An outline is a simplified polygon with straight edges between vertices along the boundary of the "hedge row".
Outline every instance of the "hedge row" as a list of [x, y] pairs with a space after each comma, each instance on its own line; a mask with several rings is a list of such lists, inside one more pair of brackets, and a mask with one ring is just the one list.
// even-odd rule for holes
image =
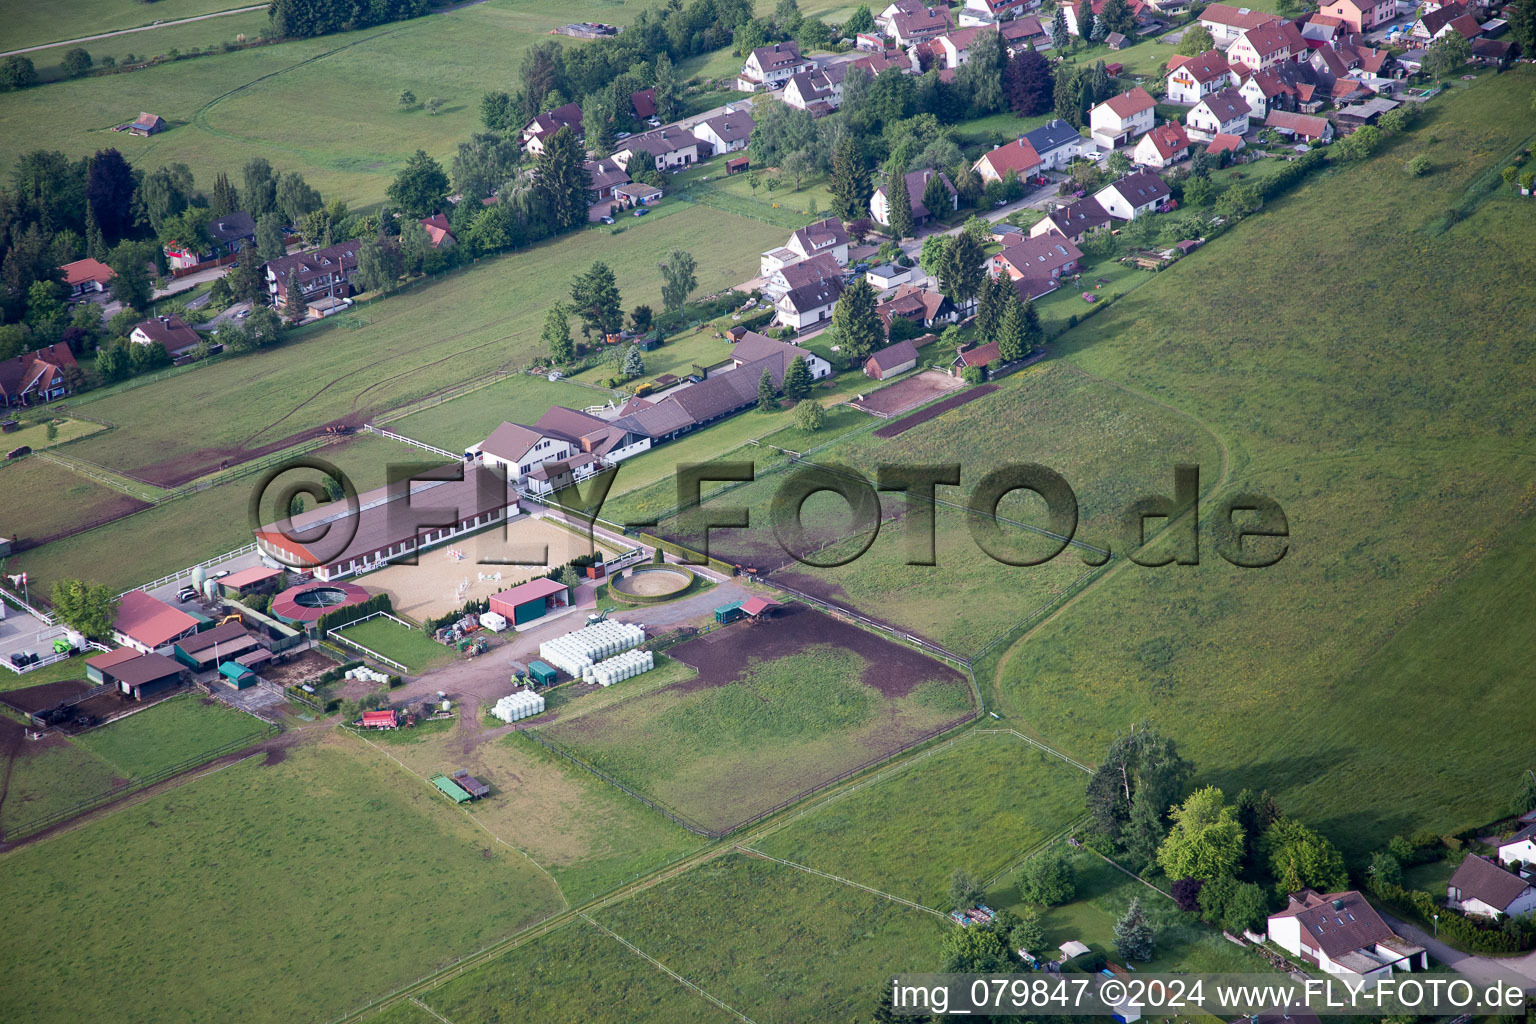
[[1434, 922], [1439, 938], [1456, 948], [1469, 953], [1485, 955], [1508, 955], [1520, 953], [1536, 947], [1536, 926], [1518, 919], [1510, 919], [1500, 923], [1486, 922], [1445, 908], [1428, 892], [1406, 889], [1401, 886], [1384, 886], [1377, 892], [1382, 900], [1428, 924]]
[[[690, 591], [697, 581], [697, 576], [685, 566], [676, 564], [667, 564], [664, 570], [684, 574], [688, 577], [688, 584], [683, 588], [670, 594], [658, 595], [637, 595], [618, 590], [609, 581], [609, 594], [616, 600], [626, 603], [638, 605], [652, 605], [674, 600]], [[654, 563], [644, 563], [635, 566], [628, 570], [631, 575], [658, 570]]]
[[321, 615], [316, 622], [316, 627], [322, 636], [329, 631], [379, 611], [392, 612], [392, 603], [388, 593], [379, 593], [356, 605], [341, 608]]

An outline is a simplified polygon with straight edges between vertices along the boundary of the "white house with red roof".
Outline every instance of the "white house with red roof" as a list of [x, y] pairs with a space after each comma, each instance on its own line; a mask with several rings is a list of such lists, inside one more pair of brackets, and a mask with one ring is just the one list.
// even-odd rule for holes
[[[943, 215], [958, 210], [958, 191], [944, 172], [928, 168], [905, 173], [904, 179], [914, 224], [920, 226], [936, 215]], [[890, 222], [890, 208], [886, 185], [882, 184], [875, 190], [870, 202], [871, 217], [880, 225], [888, 227]], [[925, 201], [929, 183], [935, 176], [939, 179], [945, 191], [946, 201], [940, 210], [930, 210]]]
[[1094, 231], [1110, 226], [1114, 220], [1091, 196], [1052, 211], [1030, 228], [1029, 237], [1040, 237], [1044, 235], [1054, 235], [1080, 244], [1085, 236]]
[[959, 15], [962, 25], [968, 20], [973, 20], [978, 23], [999, 22], [1018, 17], [1025, 12], [1040, 7], [1040, 0], [966, 0]]
[[1171, 196], [1171, 190], [1160, 177], [1147, 171], [1137, 171], [1096, 192], [1093, 197], [1108, 214], [1118, 220], [1131, 221], [1147, 213], [1162, 212]]
[[1299, 30], [1289, 22], [1263, 26], [1245, 31], [1227, 49], [1226, 56], [1229, 63], [1235, 67], [1241, 65], [1251, 71], [1263, 70], [1284, 62], [1304, 59], [1310, 50]]
[[1188, 157], [1190, 148], [1190, 137], [1178, 122], [1170, 121], [1153, 129], [1140, 140], [1133, 151], [1132, 158], [1134, 164], [1158, 169], [1163, 169]]
[[1221, 3], [1211, 3], [1201, 13], [1198, 22], [1210, 32], [1216, 45], [1223, 48], [1236, 41], [1243, 32], [1266, 25], [1286, 20], [1277, 15], [1244, 7], [1237, 7]]
[[1323, 16], [1336, 18], [1348, 25], [1353, 33], [1365, 33], [1396, 18], [1396, 0], [1333, 0], [1322, 5], [1319, 12]]
[[972, 165], [984, 183], [995, 181], [1007, 181], [1015, 177], [1025, 177], [1042, 167], [1042, 159], [1027, 138], [1022, 136], [1013, 142], [1005, 143], [985, 154]]
[[1230, 65], [1222, 51], [1213, 49], [1191, 57], [1175, 57], [1170, 59], [1167, 80], [1167, 97], [1170, 102], [1192, 105], [1207, 95], [1226, 87], [1230, 79]]
[[1279, 110], [1269, 110], [1264, 121], [1265, 126], [1287, 136], [1307, 141], [1318, 140], [1325, 143], [1333, 138], [1333, 126], [1326, 118]]
[[797, 43], [791, 40], [754, 49], [745, 62], [737, 78], [737, 90], [747, 92], [777, 88], [794, 75], [812, 66], [811, 62], [801, 57]]
[[899, 10], [891, 19], [887, 34], [901, 47], [909, 47], [919, 43], [930, 42], [951, 30], [950, 12], [947, 6], [932, 7], [922, 6], [919, 11]]
[[104, 292], [116, 274], [108, 266], [92, 258], [88, 258], [63, 265], [60, 269], [64, 275], [65, 283], [69, 288], [71, 297], [75, 297], [91, 292]]
[[420, 222], [426, 232], [433, 248], [450, 248], [458, 243], [453, 233], [447, 216], [441, 213], [437, 213], [430, 217], [424, 218]]
[[160, 343], [168, 354], [174, 358], [186, 353], [199, 345], [203, 339], [194, 329], [177, 315], [162, 315], [138, 323], [128, 336], [131, 343], [146, 345]]
[[1093, 107], [1090, 113], [1090, 135], [1101, 148], [1110, 149], [1126, 143], [1150, 130], [1154, 125], [1155, 101], [1143, 87], [1136, 86]]
[[545, 140], [563, 127], [569, 127], [579, 136], [582, 132], [582, 112], [579, 104], [574, 102], [539, 114], [524, 126], [521, 135], [522, 143], [526, 151], [535, 155], [542, 154]]
[[1286, 909], [1268, 917], [1268, 939], [1283, 949], [1330, 974], [1357, 978], [1369, 987], [1398, 970], [1410, 971], [1427, 969], [1427, 955], [1423, 948], [1399, 938], [1358, 891], [1346, 891], [1323, 895], [1309, 888], [1290, 895]]
[[1218, 134], [1244, 135], [1248, 128], [1248, 119], [1252, 110], [1238, 89], [1229, 87], [1206, 96], [1186, 114], [1186, 125], [1191, 136], [1203, 140], [1208, 140]]

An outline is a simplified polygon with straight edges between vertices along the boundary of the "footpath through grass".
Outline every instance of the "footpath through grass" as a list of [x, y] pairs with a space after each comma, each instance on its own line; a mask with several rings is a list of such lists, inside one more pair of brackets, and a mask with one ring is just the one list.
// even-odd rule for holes
[[[493, 841], [427, 786], [402, 785], [398, 769], [342, 736], [291, 750], [276, 763], [243, 762], [75, 830], [3, 856], [0, 898], [16, 907], [47, 893], [48, 910], [0, 937], [0, 957], [29, 981], [0, 990], [0, 1019], [33, 1021], [239, 1019], [258, 1023], [330, 1018], [430, 969], [558, 911], [563, 904], [551, 880], [520, 855]], [[145, 949], [172, 950], [149, 976], [142, 971]]]

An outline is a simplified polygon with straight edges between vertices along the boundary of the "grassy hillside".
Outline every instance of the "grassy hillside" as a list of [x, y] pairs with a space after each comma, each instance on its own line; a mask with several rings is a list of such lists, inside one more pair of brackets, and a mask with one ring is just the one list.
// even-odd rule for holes
[[[1536, 133], [1536, 75], [1524, 70], [1485, 81], [1430, 108], [1427, 123], [1365, 164], [1333, 170], [1068, 335], [1067, 359], [1077, 367], [1181, 408], [1209, 426], [1233, 455], [1233, 491], [1255, 491], [1279, 499], [1290, 519], [1289, 553], [1272, 569], [1236, 570], [1206, 550], [1201, 566], [1150, 570], [1124, 565], [1011, 651], [991, 675], [1004, 708], [1085, 758], [1095, 758], [1113, 733], [1142, 718], [1163, 724], [1209, 777], [1228, 786], [1267, 785], [1287, 807], [1357, 851], [1413, 827], [1462, 828], [1502, 812], [1517, 769], [1527, 766], [1532, 709], [1520, 673], [1504, 674], [1517, 640], [1478, 614], [1499, 591], [1493, 574], [1515, 571], [1528, 550], [1534, 397], [1528, 304], [1510, 300], [1527, 293], [1536, 258], [1521, 241], [1536, 227], [1536, 208], [1507, 192], [1470, 189]], [[1421, 151], [1435, 163], [1428, 178], [1412, 179], [1399, 168]], [[1470, 215], [1443, 231], [1443, 212], [1463, 203]], [[1498, 619], [1515, 614], [1506, 595]]]

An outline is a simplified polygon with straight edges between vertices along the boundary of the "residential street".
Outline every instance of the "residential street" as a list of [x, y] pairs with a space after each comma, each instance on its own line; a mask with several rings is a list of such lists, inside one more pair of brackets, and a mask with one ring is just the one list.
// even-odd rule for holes
[[1528, 993], [1536, 993], [1536, 951], [1519, 957], [1494, 958], [1463, 953], [1439, 941], [1432, 934], [1382, 912], [1383, 919], [1400, 935], [1424, 947], [1432, 957], [1471, 979], [1485, 983], [1501, 982], [1520, 986]]

